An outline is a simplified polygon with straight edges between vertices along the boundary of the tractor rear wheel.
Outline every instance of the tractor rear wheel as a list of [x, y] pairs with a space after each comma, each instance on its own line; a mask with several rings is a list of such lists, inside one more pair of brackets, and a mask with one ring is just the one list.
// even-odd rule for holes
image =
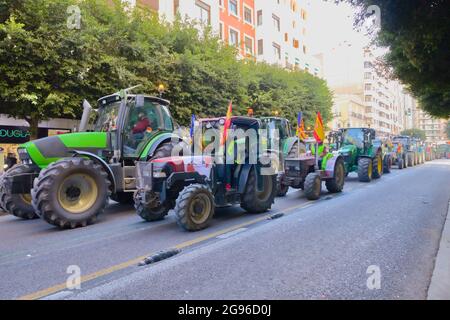
[[399, 158], [398, 161], [398, 169], [404, 169], [405, 165], [404, 167], [404, 162], [403, 158]]
[[414, 165], [414, 156], [409, 153], [408, 152], [407, 159], [407, 166], [409, 167], [413, 167]]
[[110, 199], [121, 204], [133, 204], [134, 202], [134, 193], [132, 192], [118, 192], [116, 193], [111, 195]]
[[377, 155], [373, 160], [373, 172], [372, 177], [375, 179], [380, 179], [383, 173], [383, 160], [381, 156], [382, 155]]
[[208, 227], [214, 214], [215, 208], [214, 199], [211, 191], [207, 185], [199, 184], [194, 184], [186, 187], [182, 190], [176, 202], [175, 212], [177, 219], [177, 224], [182, 228], [188, 231], [197, 231], [202, 230]]
[[256, 170], [252, 169], [250, 173], [247, 182], [244, 194], [242, 195], [241, 204], [241, 208], [249, 213], [256, 214], [265, 212], [271, 208], [275, 198], [277, 190], [276, 186], [277, 182], [277, 179], [275, 175], [260, 175], [263, 180], [263, 190], [259, 191], [257, 181]]
[[32, 205], [31, 200], [31, 194], [12, 194], [11, 192], [4, 183], [4, 179], [9, 176], [12, 176], [20, 174], [37, 172], [37, 167], [23, 164], [18, 164], [13, 167], [4, 174], [1, 179], [0, 184], [0, 197], [1, 207], [8, 213], [17, 217], [25, 220], [29, 220], [38, 218]]
[[334, 175], [332, 179], [331, 180], [327, 180], [325, 184], [327, 189], [330, 193], [338, 193], [342, 192], [344, 186], [345, 180], [345, 167], [344, 162], [340, 157], [336, 162], [334, 169]]
[[110, 182], [107, 174], [102, 166], [91, 160], [83, 158], [66, 158], [53, 163], [46, 169], [42, 171], [39, 176], [34, 182], [34, 186], [32, 190], [32, 204], [37, 214], [44, 220], [53, 225], [63, 228], [72, 228], [83, 227], [93, 223], [96, 219], [98, 215], [102, 213], [107, 205], [110, 194]]
[[304, 187], [305, 185], [304, 191], [305, 195], [308, 200], [318, 200], [320, 197], [322, 189], [322, 181], [318, 173], [310, 173], [306, 176]]
[[[162, 203], [155, 207], [151, 207], [143, 202], [140, 196], [137, 194], [134, 198], [134, 205], [138, 215], [144, 220], [148, 222], [152, 222], [161, 220], [168, 215], [169, 211], [174, 207], [168, 203]], [[152, 157], [149, 158], [149, 162], [150, 161], [163, 158], [170, 157], [174, 148], [174, 144], [170, 142], [162, 144], [157, 148]]]
[[384, 158], [383, 165], [383, 173], [385, 173], [387, 174], [391, 172], [392, 163], [390, 155], [386, 155]]
[[358, 177], [360, 182], [370, 182], [372, 179], [373, 164], [372, 159], [368, 158], [360, 158], [358, 161]]

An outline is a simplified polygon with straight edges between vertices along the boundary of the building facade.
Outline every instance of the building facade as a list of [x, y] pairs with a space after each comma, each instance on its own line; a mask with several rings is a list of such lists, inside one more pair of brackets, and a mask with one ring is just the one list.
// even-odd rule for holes
[[366, 108], [363, 100], [361, 99], [361, 95], [353, 94], [335, 94], [333, 101], [332, 114], [333, 112], [333, 119], [328, 125], [330, 129], [335, 130], [342, 128], [353, 127], [367, 127]]
[[417, 128], [421, 129], [421, 130], [425, 131], [426, 137], [427, 142], [438, 142], [447, 140], [447, 136], [446, 132], [447, 122], [446, 120], [434, 118], [425, 112], [419, 109], [417, 119], [418, 124]]

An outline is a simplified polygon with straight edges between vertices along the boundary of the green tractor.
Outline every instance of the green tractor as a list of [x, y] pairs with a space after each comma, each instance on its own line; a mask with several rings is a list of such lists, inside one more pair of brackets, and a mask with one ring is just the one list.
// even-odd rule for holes
[[374, 148], [373, 144], [376, 134], [375, 130], [370, 128], [345, 128], [336, 132], [331, 143], [336, 145], [336, 148], [344, 159], [347, 175], [351, 172], [357, 172], [359, 181], [364, 182], [369, 182], [373, 179], [377, 179], [381, 177], [383, 173], [383, 161], [381, 148]]
[[[120, 203], [132, 203], [136, 186], [135, 161], [147, 161], [170, 156], [177, 140], [173, 133], [175, 125], [169, 111], [169, 102], [160, 98], [138, 94], [129, 94], [131, 88], [99, 99], [95, 124], [92, 132], [86, 132], [93, 111], [88, 102], [84, 101], [84, 110], [79, 132], [49, 137], [33, 141], [20, 146], [18, 151], [21, 162], [6, 173], [2, 181], [0, 196], [2, 207], [11, 214], [23, 219], [33, 219], [39, 217], [51, 224], [63, 228], [76, 228], [92, 224], [107, 205], [109, 198]], [[167, 208], [157, 207], [152, 209], [163, 215]]]
[[[298, 158], [300, 154], [306, 153], [306, 147], [294, 134], [294, 132], [290, 123], [287, 119], [278, 117], [261, 117], [262, 124], [262, 128], [267, 130], [268, 148], [271, 149], [278, 150], [280, 155], [278, 172], [277, 197], [284, 197], [289, 190], [289, 186], [281, 183], [284, 172], [284, 159], [291, 158]], [[278, 141], [274, 138], [273, 132], [277, 130], [279, 134]], [[278, 146], [273, 146], [274, 142], [278, 144]]]

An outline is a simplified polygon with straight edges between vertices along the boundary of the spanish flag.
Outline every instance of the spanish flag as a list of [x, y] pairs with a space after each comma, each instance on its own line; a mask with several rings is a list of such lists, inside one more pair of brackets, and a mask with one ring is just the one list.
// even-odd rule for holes
[[317, 112], [317, 116], [315, 125], [314, 130], [314, 138], [316, 139], [317, 143], [323, 143], [325, 138], [325, 136], [322, 118], [320, 112]]
[[230, 103], [228, 107], [227, 115], [226, 116], [226, 120], [224, 126], [223, 134], [221, 144], [222, 146], [226, 144], [227, 139], [228, 135], [228, 130], [231, 126], [232, 110], [232, 101], [230, 101]]

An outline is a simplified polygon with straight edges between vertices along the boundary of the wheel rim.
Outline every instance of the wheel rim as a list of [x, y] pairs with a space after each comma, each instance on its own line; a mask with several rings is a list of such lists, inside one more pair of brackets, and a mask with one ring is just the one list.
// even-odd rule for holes
[[371, 161], [369, 164], [368, 175], [368, 177], [371, 178], [372, 176], [373, 167], [373, 163]]
[[202, 193], [195, 196], [192, 200], [190, 205], [190, 209], [191, 217], [194, 223], [199, 224], [201, 224], [207, 221], [212, 208], [212, 204], [208, 195]]
[[64, 179], [58, 191], [58, 201], [63, 209], [73, 214], [79, 214], [84, 212], [93, 206], [98, 197], [98, 186], [93, 178], [85, 174], [72, 174]]
[[382, 160], [380, 156], [378, 159], [377, 168], [379, 174], [382, 172], [383, 168], [382, 164]]
[[31, 194], [20, 194], [20, 197], [22, 201], [29, 205], [33, 204], [32, 203], [32, 199]]
[[258, 199], [259, 200], [263, 202], [268, 200], [272, 192], [273, 187], [272, 182], [272, 178], [271, 180], [270, 176], [263, 176], [263, 190], [255, 192]]

